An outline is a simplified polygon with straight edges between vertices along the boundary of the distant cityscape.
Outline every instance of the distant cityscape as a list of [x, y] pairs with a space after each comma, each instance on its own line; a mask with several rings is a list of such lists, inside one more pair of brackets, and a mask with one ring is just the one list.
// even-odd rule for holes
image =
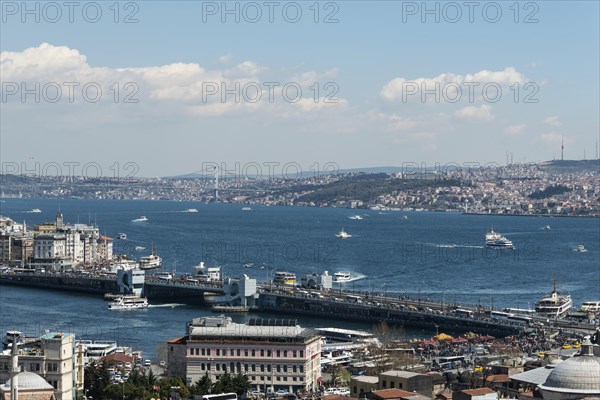
[[581, 161], [553, 161], [542, 163], [473, 168], [399, 168], [397, 172], [344, 172], [294, 178], [276, 176], [265, 179], [237, 176], [199, 176], [160, 178], [123, 178], [62, 176], [2, 175], [2, 198], [55, 198], [188, 201], [249, 204], [350, 208], [384, 210], [450, 211], [491, 214], [532, 215], [600, 216], [600, 160]]

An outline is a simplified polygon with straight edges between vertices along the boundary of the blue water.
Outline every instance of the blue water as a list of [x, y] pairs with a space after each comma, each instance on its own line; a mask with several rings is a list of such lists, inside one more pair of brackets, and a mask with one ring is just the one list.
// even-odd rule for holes
[[[571, 295], [576, 305], [586, 300], [600, 299], [600, 220], [588, 218], [561, 218], [474, 216], [449, 213], [403, 212], [316, 208], [252, 206], [252, 211], [241, 211], [241, 205], [159, 201], [115, 201], [6, 199], [1, 205], [0, 214], [31, 225], [52, 220], [60, 206], [67, 222], [96, 223], [103, 233], [116, 239], [117, 232], [126, 232], [128, 240], [114, 240], [115, 251], [137, 257], [148, 253], [153, 242], [167, 270], [176, 269], [177, 273], [192, 272], [199, 261], [222, 264], [225, 275], [233, 276], [244, 273], [263, 281], [275, 270], [301, 273], [344, 270], [361, 279], [345, 284], [348, 289], [386, 293], [486, 305], [528, 308], [551, 289], [552, 279], [556, 280], [560, 290]], [[31, 332], [58, 328], [84, 336], [118, 340], [152, 354], [160, 341], [183, 335], [186, 320], [210, 313], [198, 307], [176, 305], [157, 305], [145, 311], [125, 313], [108, 312], [105, 302], [97, 297], [31, 289], [0, 286], [0, 331], [14, 327]], [[485, 250], [482, 245], [485, 232], [492, 227], [513, 241], [517, 250]], [[299, 318], [301, 323], [308, 326], [333, 325], [329, 320]], [[336, 239], [335, 234], [342, 228], [354, 236], [345, 240]], [[362, 323], [335, 322], [341, 326], [366, 327]], [[429, 335], [429, 332], [406, 330], [409, 336]], [[573, 251], [579, 243], [589, 249], [585, 254]], [[131, 222], [143, 215], [148, 218], [148, 222]], [[355, 214], [365, 215], [362, 220], [349, 220]], [[197, 208], [199, 213], [182, 212], [189, 208]], [[29, 213], [32, 208], [40, 208], [43, 213]], [[145, 246], [147, 251], [135, 251], [135, 246]], [[253, 263], [252, 268], [243, 268], [246, 263]], [[552, 230], [543, 230], [544, 225], [550, 225]], [[249, 317], [237, 315], [238, 321]]]

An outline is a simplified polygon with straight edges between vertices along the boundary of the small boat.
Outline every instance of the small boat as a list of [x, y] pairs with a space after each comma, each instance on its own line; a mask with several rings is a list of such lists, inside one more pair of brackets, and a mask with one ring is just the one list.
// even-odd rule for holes
[[185, 212], [190, 213], [197, 213], [198, 211], [198, 210], [194, 208], [190, 208], [186, 210], [185, 211]]
[[145, 216], [139, 216], [141, 217], [133, 220], [131, 221], [133, 222], [144, 222], [148, 221], [148, 218]]
[[127, 237], [126, 233], [118, 233], [117, 236], [118, 239], [122, 239], [123, 240], [127, 239]]
[[146, 250], [145, 249], [145, 247], [141, 246], [135, 246], [135, 250], [138, 251]]
[[509, 249], [514, 249], [513, 242], [508, 239], [504, 237], [499, 233], [492, 230], [486, 233], [485, 238], [485, 246], [490, 248]]
[[574, 251], [581, 252], [586, 252], [589, 250], [585, 249], [584, 245], [578, 245]]
[[550, 225], [546, 225], [544, 228], [544, 230], [551, 230], [551, 229]]
[[339, 283], [349, 282], [351, 280], [351, 276], [350, 272], [344, 271], [338, 271], [340, 272], [335, 272], [333, 275], [333, 281]]
[[354, 216], [350, 216], [349, 219], [356, 220], [361, 220], [364, 218], [360, 215], [352, 215]]
[[344, 239], [352, 237], [352, 235], [345, 232], [343, 228], [342, 229], [338, 234], [337, 232], [336, 236], [337, 238]]
[[242, 207], [242, 211], [250, 211], [253, 209], [250, 207], [245, 206], [247, 207]]
[[408, 219], [408, 216], [404, 215], [403, 214], [402, 219]]
[[254, 264], [252, 263], [246, 263], [245, 265], [244, 263], [244, 268], [252, 268]]
[[130, 310], [143, 308], [147, 308], [149, 305], [147, 299], [133, 295], [126, 295], [118, 298], [108, 304], [108, 310]]
[[36, 208], [33, 209], [29, 212], [34, 213], [41, 213], [42, 211], [40, 209]]

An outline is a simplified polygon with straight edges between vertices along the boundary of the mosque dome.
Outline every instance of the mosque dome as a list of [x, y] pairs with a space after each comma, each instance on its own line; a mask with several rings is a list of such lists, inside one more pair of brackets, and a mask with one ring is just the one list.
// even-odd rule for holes
[[[17, 387], [19, 391], [42, 390], [54, 390], [53, 386], [51, 385], [45, 380], [40, 376], [32, 372], [21, 372], [16, 375], [18, 379]], [[10, 387], [10, 380], [8, 380], [5, 385], [8, 390]]]

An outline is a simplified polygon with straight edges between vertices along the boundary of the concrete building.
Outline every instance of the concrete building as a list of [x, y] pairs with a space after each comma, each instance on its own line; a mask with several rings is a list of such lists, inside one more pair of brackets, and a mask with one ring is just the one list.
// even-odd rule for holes
[[[77, 366], [78, 358], [75, 353], [75, 338], [73, 334], [55, 333], [47, 333], [34, 341], [18, 346], [18, 359], [19, 369], [40, 376], [49, 384], [53, 391], [56, 400], [71, 400], [76, 398], [77, 379], [76, 372], [81, 366]], [[0, 383], [9, 382], [11, 375], [10, 367], [11, 363], [11, 356], [8, 351], [0, 354]], [[35, 381], [40, 380], [31, 378]]]
[[426, 400], [432, 398], [425, 396], [423, 396], [417, 393], [399, 389], [380, 389], [366, 394], [366, 398], [373, 400]]
[[207, 373], [213, 382], [226, 372], [233, 374], [241, 373], [246, 375], [254, 387], [264, 392], [284, 389], [291, 392], [316, 390], [320, 376], [320, 360], [321, 348], [320, 337], [311, 329], [302, 328], [293, 321], [252, 319], [249, 324], [241, 324], [233, 323], [230, 317], [221, 316], [215, 317], [196, 318], [188, 324], [186, 336], [168, 341], [168, 376], [178, 376], [184, 378], [188, 384], [193, 384]]
[[351, 389], [351, 396], [354, 398], [364, 398], [366, 394], [370, 392], [378, 389], [379, 377], [375, 376], [360, 375], [358, 376], [353, 376], [350, 383]]
[[379, 374], [379, 389], [392, 389], [396, 388], [411, 392], [416, 392], [424, 396], [431, 397], [433, 390], [433, 380], [432, 376], [407, 371], [391, 370]]

